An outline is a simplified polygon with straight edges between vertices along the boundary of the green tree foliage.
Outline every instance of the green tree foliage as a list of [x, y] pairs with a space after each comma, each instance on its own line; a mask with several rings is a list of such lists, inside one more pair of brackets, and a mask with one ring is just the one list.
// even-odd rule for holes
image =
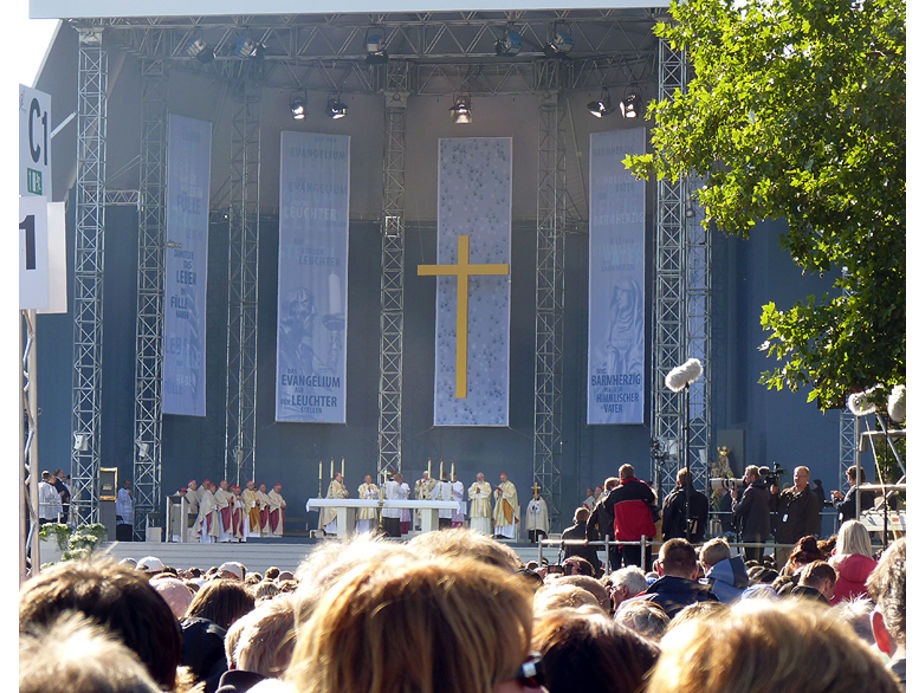
[[700, 176], [705, 183], [697, 195], [709, 222], [726, 232], [746, 238], [757, 220], [783, 218], [789, 225], [782, 244], [805, 273], [832, 274], [834, 291], [781, 309], [771, 302], [764, 307], [761, 323], [770, 336], [761, 348], [779, 364], [760, 379], [776, 389], [812, 386], [807, 398], [826, 408], [843, 406], [845, 394], [880, 382], [887, 385], [905, 381], [905, 3], [901, 0], [687, 0], [671, 5], [672, 22], [658, 24], [656, 34], [685, 51], [694, 73], [686, 93], [651, 105], [647, 115], [655, 121], [651, 154], [626, 158], [626, 164], [637, 176]]

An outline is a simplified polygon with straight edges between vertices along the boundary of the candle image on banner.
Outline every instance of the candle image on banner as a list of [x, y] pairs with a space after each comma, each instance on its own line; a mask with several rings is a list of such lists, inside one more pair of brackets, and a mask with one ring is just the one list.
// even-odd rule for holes
[[167, 247], [165, 251], [163, 371], [163, 413], [199, 416], [206, 416], [205, 385], [206, 302], [211, 139], [211, 123], [169, 113], [168, 122], [166, 207], [166, 229]]
[[280, 421], [346, 423], [346, 352], [350, 137], [282, 131], [281, 135], [276, 390], [275, 420]]
[[645, 128], [632, 128], [591, 134], [590, 185], [590, 206], [587, 423], [592, 424], [639, 424], [644, 422], [645, 297], [644, 284], [645, 258], [645, 183], [634, 179], [621, 162], [627, 154], [640, 154], [645, 152]]

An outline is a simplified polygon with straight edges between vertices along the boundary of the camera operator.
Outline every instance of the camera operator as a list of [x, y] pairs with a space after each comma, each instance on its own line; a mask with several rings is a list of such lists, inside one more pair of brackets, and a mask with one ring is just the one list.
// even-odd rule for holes
[[705, 495], [695, 490], [693, 486], [693, 476], [688, 468], [684, 467], [678, 473], [676, 481], [677, 485], [665, 499], [662, 512], [662, 524], [663, 536], [665, 540], [673, 538], [684, 538], [691, 543], [701, 543], [704, 539], [708, 517], [709, 502]]
[[[762, 543], [766, 541], [769, 535], [770, 525], [769, 492], [760, 477], [758, 466], [750, 465], [746, 468], [743, 481], [746, 485], [744, 492], [740, 494], [738, 487], [733, 487], [730, 492], [733, 500], [732, 507], [733, 517], [739, 526], [743, 542], [753, 542]], [[763, 546], [745, 548], [745, 559], [760, 561], [763, 551]]]

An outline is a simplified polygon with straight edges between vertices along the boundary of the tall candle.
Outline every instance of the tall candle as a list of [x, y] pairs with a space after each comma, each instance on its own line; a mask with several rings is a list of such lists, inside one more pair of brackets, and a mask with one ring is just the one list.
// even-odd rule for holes
[[455, 461], [451, 462], [451, 477], [454, 477], [455, 475], [455, 471], [454, 462]]
[[334, 461], [332, 458], [330, 461], [330, 477], [333, 481], [335, 472]]
[[319, 461], [319, 496], [320, 498], [322, 493], [323, 487], [323, 461]]
[[342, 475], [345, 479], [345, 458], [341, 458], [341, 477]]
[[440, 480], [442, 481], [444, 478], [444, 465], [443, 460], [440, 460]]
[[428, 458], [428, 462], [427, 473], [429, 479], [432, 475], [431, 470], [431, 464], [432, 462], [430, 458]]

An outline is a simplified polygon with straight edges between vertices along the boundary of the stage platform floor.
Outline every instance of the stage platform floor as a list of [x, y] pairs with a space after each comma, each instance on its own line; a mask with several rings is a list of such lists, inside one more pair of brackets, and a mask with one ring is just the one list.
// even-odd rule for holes
[[[104, 542], [99, 550], [107, 552], [116, 559], [133, 558], [137, 560], [146, 556], [156, 556], [168, 565], [178, 568], [198, 567], [204, 570], [230, 560], [239, 561], [249, 570], [263, 573], [268, 567], [275, 566], [283, 570], [294, 571], [305, 557], [320, 543], [328, 540], [299, 537], [282, 537], [278, 539], [251, 539], [244, 543], [189, 544], [150, 542]], [[503, 542], [514, 549], [523, 561], [538, 560], [539, 550], [537, 545], [524, 542]], [[558, 551], [544, 547], [543, 556], [553, 562], [557, 559]]]

